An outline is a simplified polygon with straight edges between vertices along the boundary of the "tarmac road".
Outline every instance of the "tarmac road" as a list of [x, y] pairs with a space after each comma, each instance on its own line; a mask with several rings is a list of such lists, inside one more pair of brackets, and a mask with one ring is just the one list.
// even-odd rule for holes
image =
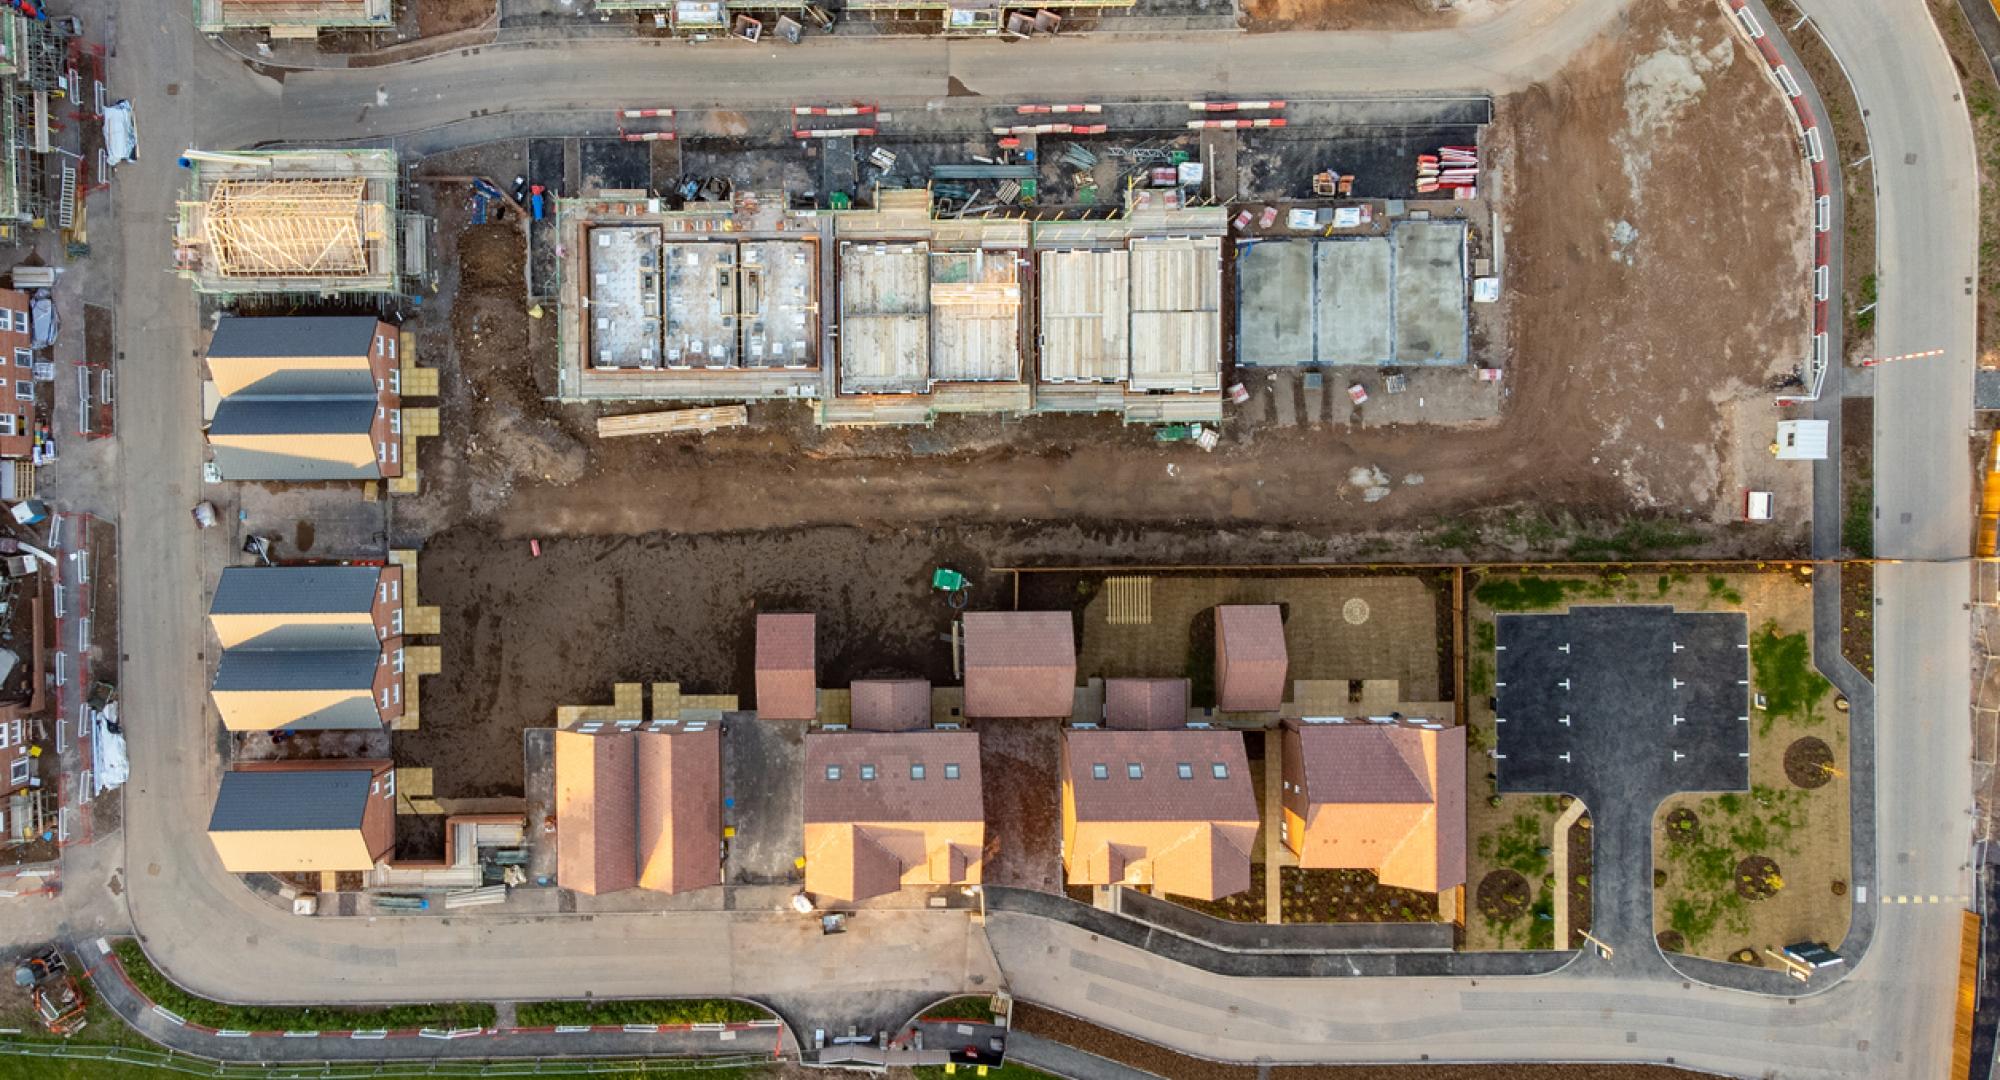
[[1350, 33], [1226, 34], [1172, 38], [1080, 37], [1016, 44], [902, 38], [814, 38], [806, 45], [766, 51], [695, 47], [656, 40], [577, 40], [548, 45], [492, 46], [385, 68], [305, 71], [286, 75], [278, 114], [252, 108], [231, 122], [224, 137], [232, 145], [277, 141], [379, 140], [478, 120], [491, 131], [491, 118], [596, 111], [610, 124], [612, 108], [666, 105], [743, 107], [857, 101], [912, 103], [946, 96], [954, 79], [964, 91], [1002, 97], [1048, 95], [1050, 71], [1061, 71], [1061, 95], [1081, 99], [1280, 91], [1292, 95], [1512, 90], [1554, 69], [1619, 17], [1625, 0], [1528, 0], [1501, 17], [1464, 29], [1397, 34]]
[[[834, 1011], [873, 991], [955, 990], [992, 971], [987, 939], [954, 914], [919, 912], [835, 939], [785, 940], [799, 924], [766, 915], [575, 919], [294, 919], [223, 873], [201, 831], [219, 768], [216, 727], [204, 704], [201, 611], [206, 569], [224, 561], [218, 538], [190, 530], [185, 514], [198, 495], [197, 311], [183, 284], [163, 274], [181, 147], [225, 148], [271, 140], [377, 140], [460, 125], [466, 138], [532, 130], [539, 111], [708, 102], [759, 104], [858, 98], [900, 107], [944, 94], [950, 77], [983, 94], [1045, 94], [1057, 70], [1066, 96], [1244, 90], [1309, 94], [1514, 87], [1552, 70], [1623, 10], [1604, 0], [1520, 0], [1507, 14], [1468, 30], [1437, 33], [1195, 37], [1172, 41], [1086, 38], [1028, 45], [831, 40], [762, 57], [745, 50], [587, 42], [450, 55], [392, 68], [258, 77], [196, 38], [181, 11], [158, 23], [127, 15], [116, 31], [111, 90], [136, 102], [144, 156], [116, 179], [124, 281], [118, 308], [123, 453], [121, 623], [134, 781], [126, 792], [127, 897], [151, 955], [190, 990], [225, 999], [274, 1002], [730, 992], [774, 998], [803, 992], [810, 1006]], [[1605, 978], [1589, 957], [1559, 976], [1513, 980], [1344, 980], [1266, 985], [1205, 975], [1051, 923], [1000, 914], [989, 928], [1000, 966], [1019, 994], [1196, 1054], [1313, 1060], [1664, 1060], [1746, 1075], [1937, 1076], [1948, 1059], [1959, 908], [1946, 903], [1884, 906], [1870, 956], [1834, 990], [1796, 1003], [1643, 978]], [[1947, 347], [1944, 361], [1883, 368], [1877, 422], [1878, 552], [1915, 559], [1961, 560], [1967, 551], [1972, 303], [1962, 283], [1973, 267], [1972, 147], [1950, 66], [1918, 0], [1804, 0], [1851, 69], [1877, 145], [1883, 275], [1877, 325], [1883, 353]], [[1967, 567], [1948, 561], [1886, 568], [1878, 582], [1880, 875], [1886, 894], [1968, 894]], [[94, 27], [113, 2], [85, 0], [82, 13]]]

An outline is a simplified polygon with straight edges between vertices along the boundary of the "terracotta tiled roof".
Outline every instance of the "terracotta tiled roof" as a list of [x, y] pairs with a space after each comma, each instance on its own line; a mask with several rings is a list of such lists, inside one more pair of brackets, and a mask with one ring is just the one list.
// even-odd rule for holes
[[[976, 734], [965, 731], [922, 731], [899, 733], [859, 732], [816, 732], [806, 735], [805, 822], [842, 822], [907, 823], [983, 821], [979, 748]], [[921, 766], [921, 778], [912, 777], [913, 766]], [[838, 779], [829, 778], [829, 767], [838, 769]], [[955, 766], [956, 777], [948, 776], [947, 766]], [[872, 772], [872, 778], [864, 778], [864, 769]]]
[[933, 886], [977, 883], [981, 880], [984, 825], [977, 736], [969, 732], [824, 732], [807, 734], [804, 802], [807, 892], [840, 901], [854, 901], [895, 891], [906, 885]]
[[757, 616], [755, 659], [757, 711], [764, 719], [813, 720], [817, 712], [815, 649], [815, 615], [808, 613], [764, 613]]
[[1075, 640], [1070, 614], [1063, 612], [969, 612], [964, 619], [965, 714], [969, 717], [1063, 718], [1072, 715], [1076, 682]]
[[807, 892], [841, 901], [854, 901], [898, 891], [902, 881], [902, 865], [898, 858], [870, 836], [864, 827], [851, 824], [817, 826], [807, 846]]
[[560, 886], [592, 896], [634, 887], [637, 882], [637, 789], [636, 744], [622, 733], [587, 734], [571, 731], [555, 732], [555, 803], [558, 833], [557, 879]]
[[1280, 609], [1275, 605], [1223, 605], [1216, 608], [1217, 706], [1224, 711], [1273, 711], [1282, 708], [1286, 677], [1287, 655]]
[[926, 679], [897, 679], [893, 680], [863, 680], [854, 682], [851, 687], [851, 723], [856, 730], [883, 732], [908, 731], [929, 728], [931, 720], [931, 685]]
[[[1257, 821], [1259, 817], [1241, 732], [1182, 728], [1174, 731], [1066, 730], [1067, 780], [1072, 786], [1078, 820], [1121, 821]], [[1094, 772], [1098, 765], [1105, 767], [1103, 779]], [[1139, 777], [1132, 777], [1132, 766], [1138, 766]], [[1180, 765], [1189, 766], [1184, 778]]]
[[1284, 795], [1286, 806], [1305, 821], [1304, 834], [1289, 840], [1306, 868], [1373, 869], [1383, 884], [1432, 892], [1453, 888], [1465, 882], [1465, 729], [1425, 723], [1306, 723], [1286, 721], [1287, 786]]
[[709, 725], [679, 725], [635, 732], [639, 747], [638, 886], [669, 894], [721, 883], [721, 771], [719, 730]]
[[556, 732], [557, 875], [560, 886], [596, 896], [636, 886], [670, 893], [720, 883], [720, 774], [719, 733], [710, 725], [684, 725], [625, 731], [614, 729], [591, 733], [569, 730]]
[[1075, 884], [1155, 884], [1177, 894], [1213, 899], [1248, 888], [1249, 854], [1260, 820], [1240, 732], [1183, 728], [1178, 730], [1068, 730], [1064, 741], [1065, 829], [1068, 880]]
[[1186, 726], [1189, 701], [1189, 680], [1176, 678], [1163, 679], [1114, 678], [1105, 680], [1104, 719], [1107, 726], [1122, 729], [1178, 729]]

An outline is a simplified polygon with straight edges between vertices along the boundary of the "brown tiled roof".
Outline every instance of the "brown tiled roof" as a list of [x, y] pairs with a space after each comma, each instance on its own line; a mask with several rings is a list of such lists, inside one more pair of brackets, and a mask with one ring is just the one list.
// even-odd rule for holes
[[1465, 729], [1424, 723], [1306, 723], [1286, 721], [1286, 751], [1300, 759], [1301, 792], [1285, 791], [1285, 803], [1306, 822], [1303, 835], [1290, 840], [1304, 867], [1313, 868], [1371, 869], [1383, 884], [1432, 892], [1453, 888], [1465, 882]]
[[[969, 731], [926, 731], [897, 733], [865, 732], [812, 732], [806, 736], [806, 771], [804, 783], [804, 818], [806, 822], [910, 823], [983, 821], [978, 735]], [[912, 765], [922, 765], [922, 779], [912, 779]], [[828, 766], [838, 767], [839, 779], [828, 779]], [[957, 766], [957, 778], [947, 778], [947, 765]], [[863, 779], [863, 766], [872, 767], [874, 779]]]
[[669, 893], [721, 883], [721, 771], [719, 730], [709, 725], [658, 726], [634, 733], [638, 746], [638, 885], [643, 888]]
[[1246, 836], [1241, 830], [1214, 823], [1200, 823], [1179, 841], [1152, 855], [1154, 884], [1157, 891], [1207, 900], [1217, 899], [1249, 889], [1251, 859], [1246, 845], [1254, 836], [1254, 826]]
[[[1077, 819], [1084, 821], [1185, 822], [1260, 820], [1241, 732], [1182, 728], [1178, 730], [1131, 731], [1070, 729], [1065, 732], [1067, 782], [1072, 786]], [[1105, 765], [1105, 779], [1095, 778], [1094, 766]], [[1178, 766], [1188, 764], [1190, 776], [1182, 779]], [[1223, 765], [1226, 776], [1217, 779], [1214, 766]], [[1140, 777], [1133, 779], [1129, 766], [1139, 765]]]
[[1282, 706], [1286, 680], [1287, 654], [1280, 608], [1275, 605], [1224, 605], [1216, 607], [1217, 661], [1216, 679], [1219, 709], [1226, 711], [1274, 711]]
[[896, 856], [871, 837], [862, 826], [850, 824], [817, 826], [807, 844], [807, 891], [817, 896], [840, 901], [855, 901], [898, 891], [902, 881], [902, 865]]
[[971, 732], [927, 731], [909, 732], [820, 732], [807, 734], [804, 803], [807, 892], [841, 901], [861, 900], [912, 885], [976, 884], [981, 880], [984, 825], [977, 736]]
[[634, 887], [637, 883], [638, 782], [635, 743], [621, 733], [588, 734], [572, 731], [555, 732], [555, 806], [557, 822], [557, 877], [559, 886], [594, 896]]
[[630, 731], [612, 729], [593, 733], [570, 730], [556, 732], [557, 875], [560, 886], [593, 895], [640, 887], [671, 893], [720, 883], [721, 814], [719, 733], [713, 726], [673, 726]]
[[815, 616], [810, 613], [764, 613], [757, 616], [755, 658], [757, 711], [762, 718], [788, 720], [813, 720], [817, 712], [815, 649]]
[[1140, 730], [1181, 728], [1186, 726], [1189, 701], [1189, 680], [1177, 678], [1157, 679], [1113, 678], [1105, 680], [1104, 721], [1108, 727]]
[[929, 728], [931, 720], [931, 686], [926, 679], [896, 679], [892, 680], [859, 680], [851, 684], [851, 724], [856, 730], [883, 732], [911, 731]]
[[1076, 682], [1075, 640], [1070, 615], [1065, 612], [970, 612], [964, 616], [965, 715], [969, 717], [1063, 718], [1072, 715]]

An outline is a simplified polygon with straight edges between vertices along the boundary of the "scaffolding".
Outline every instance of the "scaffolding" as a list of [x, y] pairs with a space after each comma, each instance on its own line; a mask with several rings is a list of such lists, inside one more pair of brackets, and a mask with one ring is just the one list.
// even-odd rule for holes
[[349, 28], [392, 28], [394, 20], [390, 0], [193, 0], [194, 18], [198, 30], [209, 33], [240, 29], [266, 29], [278, 36], [312, 35], [320, 29]]

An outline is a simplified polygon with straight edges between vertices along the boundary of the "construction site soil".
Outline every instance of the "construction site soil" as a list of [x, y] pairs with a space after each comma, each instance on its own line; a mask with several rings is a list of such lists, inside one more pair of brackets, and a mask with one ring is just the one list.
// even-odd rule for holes
[[[397, 736], [397, 758], [437, 766], [440, 796], [518, 793], [521, 726], [547, 723], [555, 704], [604, 700], [617, 679], [680, 679], [693, 691], [741, 691], [749, 686], [748, 624], [756, 607], [797, 606], [821, 612], [824, 686], [867, 674], [924, 674], [949, 682], [948, 611], [925, 587], [931, 566], [1041, 565], [1333, 561], [1431, 556], [1439, 529], [1465, 557], [1571, 554], [1584, 534], [1618, 533], [1630, 558], [1671, 534], [1677, 554], [1789, 555], [1803, 543], [1804, 527], [1758, 530], [1732, 524], [1749, 455], [1767, 457], [1768, 385], [1793, 367], [1805, 347], [1806, 194], [1795, 143], [1777, 95], [1710, 0], [1648, 3], [1549, 82], [1499, 102], [1486, 144], [1504, 182], [1506, 402], [1500, 423], [1483, 428], [1226, 425], [1213, 454], [1101, 418], [947, 419], [930, 428], [818, 429], [807, 405], [755, 405], [750, 427], [695, 438], [598, 440], [591, 408], [555, 403], [554, 320], [527, 311], [520, 222], [469, 227], [455, 197], [439, 198], [441, 280], [419, 328], [421, 358], [441, 368], [443, 438], [423, 446], [424, 495], [396, 500], [392, 539], [423, 546], [423, 600], [445, 608], [444, 673], [427, 681], [423, 730]], [[1631, 531], [1633, 519], [1668, 519], [1669, 532]]]

